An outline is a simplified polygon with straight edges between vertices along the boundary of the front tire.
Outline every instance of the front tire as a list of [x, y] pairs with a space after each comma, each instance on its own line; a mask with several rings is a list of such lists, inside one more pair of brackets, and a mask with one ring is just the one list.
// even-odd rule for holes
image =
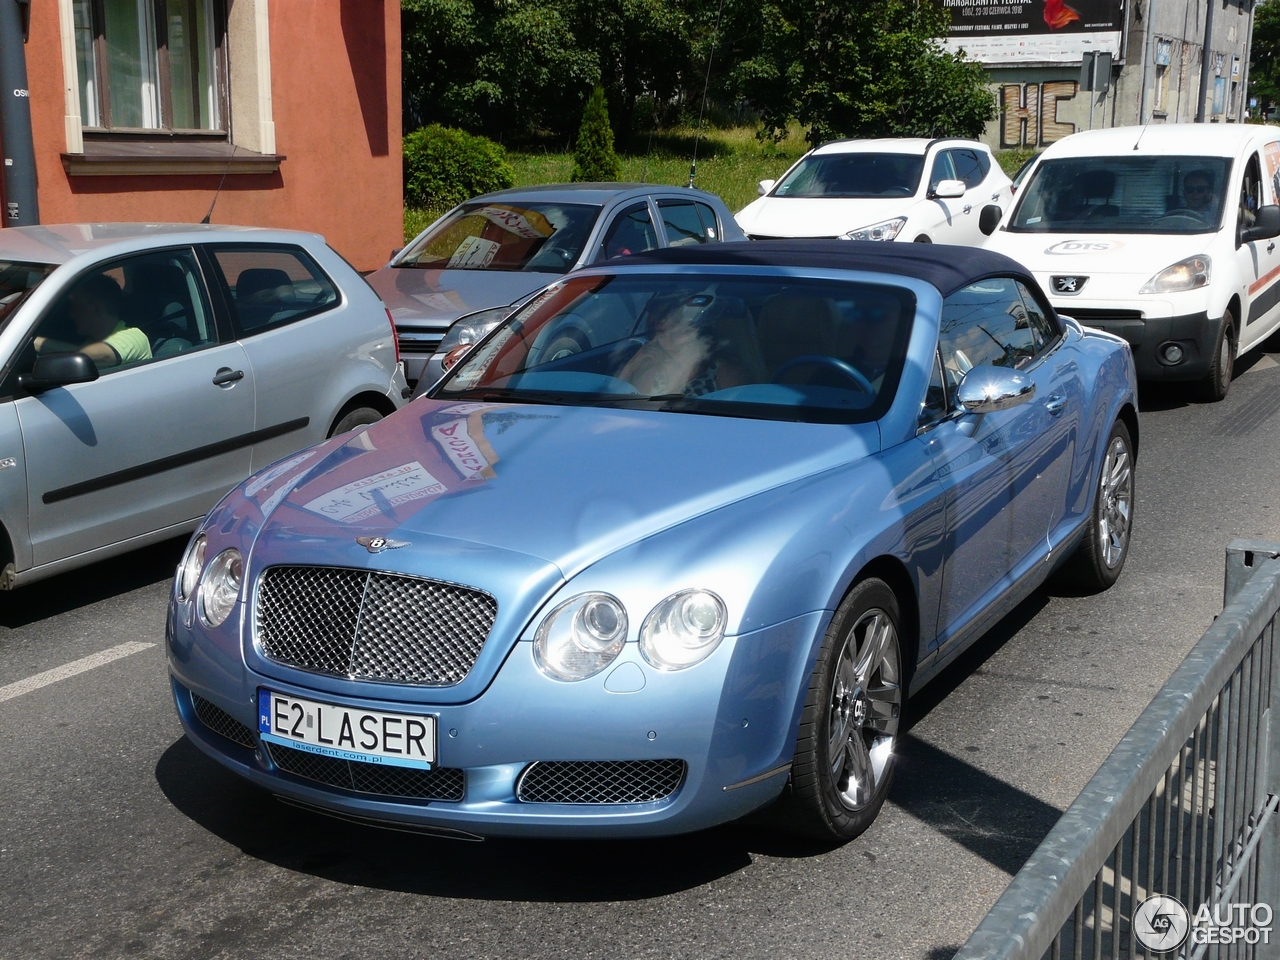
[[776, 807], [776, 821], [787, 831], [829, 842], [845, 842], [858, 836], [872, 824], [884, 802], [893, 776], [899, 724], [905, 688], [900, 632], [901, 616], [897, 597], [884, 581], [868, 578], [851, 589], [838, 609], [822, 642], [804, 706], [791, 773], [791, 788]]
[[1210, 371], [1201, 384], [1201, 392], [1205, 400], [1211, 402], [1219, 402], [1227, 396], [1233, 376], [1237, 344], [1234, 316], [1228, 310], [1223, 317]]
[[1116, 583], [1126, 561], [1131, 538], [1134, 502], [1134, 453], [1129, 431], [1121, 420], [1114, 424], [1108, 439], [1100, 468], [1087, 533], [1063, 571], [1067, 579], [1086, 592], [1101, 592]]

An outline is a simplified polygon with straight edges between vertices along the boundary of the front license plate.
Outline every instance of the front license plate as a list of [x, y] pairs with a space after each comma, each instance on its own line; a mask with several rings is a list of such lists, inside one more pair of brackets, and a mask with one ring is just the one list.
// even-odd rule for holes
[[436, 717], [429, 715], [409, 715], [360, 709], [316, 702], [259, 688], [259, 731], [263, 740], [319, 755], [364, 762], [430, 769], [436, 761]]

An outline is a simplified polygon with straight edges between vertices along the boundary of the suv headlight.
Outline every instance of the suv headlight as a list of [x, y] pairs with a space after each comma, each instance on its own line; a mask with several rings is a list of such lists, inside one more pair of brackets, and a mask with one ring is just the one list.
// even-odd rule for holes
[[1211, 259], [1203, 254], [1182, 260], [1165, 268], [1149, 280], [1140, 290], [1140, 294], [1160, 294], [1187, 291], [1209, 285], [1211, 277]]
[[627, 636], [628, 622], [626, 610], [616, 598], [604, 593], [586, 593], [570, 599], [554, 608], [543, 620], [536, 632], [533, 647], [535, 663], [541, 672], [555, 680], [576, 681], [591, 677], [607, 667], [621, 652]]
[[841, 239], [875, 241], [893, 241], [908, 221], [906, 217], [898, 217], [848, 232]]
[[176, 591], [178, 599], [183, 601], [190, 600], [194, 596], [204, 564], [207, 546], [207, 541], [204, 535], [200, 534], [193, 540], [179, 565], [176, 578]]
[[714, 651], [724, 636], [728, 615], [723, 601], [711, 591], [693, 589], [682, 591], [667, 598], [657, 605], [645, 619], [640, 632], [640, 649], [645, 659], [658, 670], [670, 671], [683, 669], [702, 661]]
[[199, 607], [202, 620], [211, 628], [217, 628], [225, 622], [239, 597], [243, 576], [243, 561], [240, 552], [232, 547], [218, 554], [209, 564], [200, 579], [199, 592]]

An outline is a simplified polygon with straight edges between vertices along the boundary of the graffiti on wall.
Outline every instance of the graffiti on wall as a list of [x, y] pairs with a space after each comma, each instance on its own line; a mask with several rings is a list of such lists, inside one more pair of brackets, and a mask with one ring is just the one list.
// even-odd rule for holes
[[1053, 81], [1042, 83], [1008, 84], [1000, 88], [1001, 118], [1001, 148], [1038, 147], [1050, 144], [1075, 132], [1075, 123], [1061, 122], [1058, 117], [1058, 106], [1063, 101], [1072, 99], [1078, 91], [1078, 81]]

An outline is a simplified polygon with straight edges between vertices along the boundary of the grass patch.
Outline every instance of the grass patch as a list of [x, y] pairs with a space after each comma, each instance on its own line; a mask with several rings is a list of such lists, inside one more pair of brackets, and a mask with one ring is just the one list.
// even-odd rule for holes
[[[734, 213], [756, 198], [758, 180], [775, 179], [808, 149], [801, 129], [796, 129], [780, 144], [757, 141], [753, 127], [708, 131], [699, 141], [695, 187], [721, 196]], [[693, 128], [677, 128], [636, 137], [619, 150], [623, 181], [683, 186], [687, 184], [695, 137]], [[573, 164], [572, 152], [521, 151], [507, 151], [517, 187], [569, 182]], [[411, 239], [444, 211], [428, 211], [405, 208], [405, 240]]]
[[1040, 151], [1034, 148], [1021, 148], [994, 152], [995, 156], [1004, 171], [1008, 176], [1013, 177], [1026, 161], [1037, 155]]

